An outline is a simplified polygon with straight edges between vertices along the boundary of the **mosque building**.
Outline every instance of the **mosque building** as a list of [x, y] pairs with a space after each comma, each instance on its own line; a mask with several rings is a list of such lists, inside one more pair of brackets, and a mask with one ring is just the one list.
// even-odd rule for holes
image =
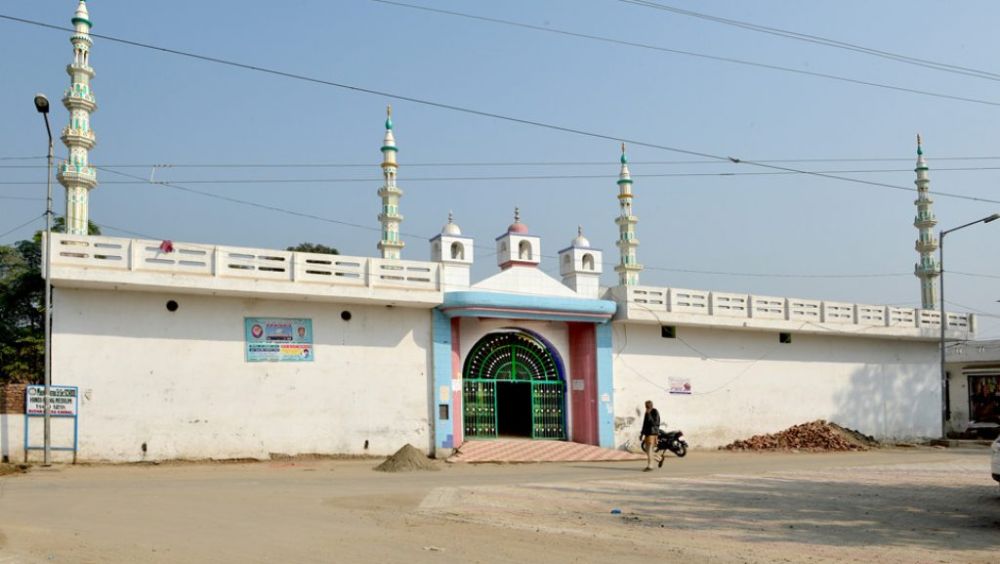
[[[934, 240], [927, 163], [918, 144], [917, 220], [922, 309], [645, 285], [640, 280], [641, 187], [633, 183], [625, 145], [621, 146], [617, 195], [616, 286], [600, 286], [604, 258], [580, 228], [558, 252], [559, 279], [542, 272], [542, 240], [529, 229], [531, 210], [514, 209], [513, 220], [495, 239], [497, 271], [484, 279], [473, 280], [474, 243], [449, 213], [440, 233], [426, 242], [402, 240], [403, 191], [397, 184], [398, 148], [390, 109], [382, 143], [378, 257], [360, 257], [87, 235], [88, 194], [98, 183], [87, 153], [94, 147], [90, 20], [85, 0], [81, 0], [73, 20], [71, 85], [64, 99], [71, 120], [61, 136], [70, 153], [58, 176], [67, 193], [67, 233], [54, 235], [48, 275], [54, 287], [53, 384], [78, 387], [78, 458], [119, 461], [212, 458], [266, 458], [274, 453], [389, 454], [406, 443], [444, 457], [467, 441], [514, 437], [622, 448], [638, 438], [644, 400], [652, 399], [671, 426], [683, 428], [693, 447], [708, 447], [818, 419], [828, 419], [878, 437], [898, 439], [941, 436], [943, 392], [938, 369], [938, 334], [944, 322], [949, 339], [969, 339], [975, 333], [973, 315], [950, 313], [942, 320], [936, 308]], [[17, 433], [34, 436], [40, 425], [21, 430], [12, 419], [6, 448], [19, 457]], [[405, 260], [407, 245], [429, 244], [430, 261]]]

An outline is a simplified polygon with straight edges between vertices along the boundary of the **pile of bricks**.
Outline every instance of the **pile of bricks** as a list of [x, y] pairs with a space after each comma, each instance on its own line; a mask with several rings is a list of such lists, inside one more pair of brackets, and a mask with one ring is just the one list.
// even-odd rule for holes
[[861, 434], [822, 420], [796, 425], [778, 433], [754, 436], [744, 440], [739, 440], [720, 448], [727, 450], [740, 451], [800, 450], [807, 451], [865, 451], [875, 444], [874, 440]]

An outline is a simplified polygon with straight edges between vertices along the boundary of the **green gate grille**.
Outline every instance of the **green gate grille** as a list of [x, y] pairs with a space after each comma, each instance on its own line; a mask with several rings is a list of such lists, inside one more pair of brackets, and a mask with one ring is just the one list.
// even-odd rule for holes
[[527, 333], [510, 331], [491, 334], [478, 341], [468, 355], [463, 372], [463, 398], [464, 430], [467, 437], [489, 438], [497, 436], [498, 420], [496, 381], [523, 382], [531, 386], [532, 439], [566, 439], [565, 418], [565, 385], [560, 368], [552, 352], [537, 339]]

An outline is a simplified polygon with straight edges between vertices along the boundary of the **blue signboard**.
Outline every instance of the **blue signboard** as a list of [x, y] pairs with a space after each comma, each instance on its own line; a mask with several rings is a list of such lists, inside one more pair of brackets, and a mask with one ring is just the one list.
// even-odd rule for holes
[[276, 362], [294, 361], [292, 362], [312, 361], [314, 356], [312, 325], [311, 319], [293, 318], [245, 318], [246, 361], [251, 362], [267, 361]]

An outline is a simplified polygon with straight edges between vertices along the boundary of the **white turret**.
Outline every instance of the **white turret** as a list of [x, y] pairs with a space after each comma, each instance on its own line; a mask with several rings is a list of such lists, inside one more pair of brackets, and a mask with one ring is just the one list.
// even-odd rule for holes
[[921, 291], [921, 301], [923, 309], [938, 309], [938, 301], [937, 278], [939, 274], [939, 268], [934, 254], [938, 247], [938, 240], [933, 233], [933, 228], [938, 223], [932, 211], [933, 200], [929, 196], [929, 179], [927, 163], [923, 155], [921, 138], [918, 133], [917, 140], [917, 159], [915, 171], [917, 178], [915, 182], [918, 192], [918, 199], [914, 202], [917, 207], [917, 214], [914, 220], [914, 225], [918, 230], [918, 239], [915, 244], [915, 248], [919, 255], [919, 262], [915, 264], [915, 275], [920, 279]]
[[76, 32], [70, 37], [74, 52], [74, 60], [66, 69], [71, 79], [71, 83], [62, 100], [70, 115], [69, 123], [62, 131], [61, 139], [68, 149], [68, 159], [59, 165], [57, 179], [66, 189], [66, 233], [85, 236], [88, 232], [89, 210], [89, 191], [97, 186], [96, 170], [89, 165], [89, 151], [96, 145], [96, 138], [90, 126], [90, 116], [97, 108], [96, 101], [90, 89], [90, 82], [95, 74], [89, 63], [89, 54], [92, 43], [89, 32], [92, 26], [85, 0], [80, 0], [72, 22]]
[[620, 262], [614, 269], [619, 275], [619, 285], [639, 285], [639, 274], [643, 267], [637, 261], [637, 249], [639, 242], [636, 236], [635, 227], [639, 219], [632, 212], [632, 183], [624, 143], [622, 143], [621, 166], [618, 183], [619, 189], [619, 196], [620, 213], [615, 221], [619, 228], [620, 236], [617, 243], [620, 253]]
[[508, 228], [507, 232], [496, 238], [497, 248], [497, 258], [499, 267], [505, 270], [513, 266], [537, 266], [540, 262], [540, 238], [529, 234], [528, 226], [520, 222], [519, 208], [515, 208], [514, 222]]
[[470, 271], [474, 257], [473, 253], [474, 247], [472, 238], [462, 236], [462, 232], [458, 225], [453, 222], [453, 214], [449, 211], [448, 222], [442, 229], [441, 233], [430, 239], [431, 247], [431, 260], [442, 263], [442, 279], [445, 286], [445, 291], [454, 291], [458, 289], [468, 288], [470, 284]]
[[398, 165], [396, 159], [397, 150], [392, 129], [393, 125], [391, 118], [391, 106], [387, 106], [387, 118], [385, 124], [386, 131], [381, 150], [383, 154], [383, 161], [381, 165], [385, 182], [378, 192], [382, 202], [382, 210], [378, 217], [381, 224], [381, 239], [378, 245], [382, 258], [389, 259], [400, 259], [404, 243], [401, 238], [399, 227], [404, 218], [399, 212], [399, 202], [404, 192], [396, 185]]
[[583, 297], [598, 298], [600, 292], [599, 281], [602, 270], [602, 254], [600, 250], [591, 248], [590, 243], [583, 235], [582, 227], [578, 227], [578, 236], [572, 241], [570, 246], [559, 252], [560, 273], [564, 284], [575, 291]]

